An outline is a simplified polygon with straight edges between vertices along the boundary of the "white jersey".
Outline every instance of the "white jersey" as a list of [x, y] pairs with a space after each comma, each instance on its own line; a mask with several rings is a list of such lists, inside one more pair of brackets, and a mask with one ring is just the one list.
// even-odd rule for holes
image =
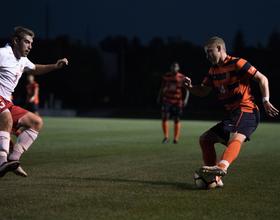
[[35, 65], [26, 57], [22, 57], [19, 59], [16, 58], [10, 45], [8, 43], [5, 47], [1, 48], [0, 49], [0, 95], [7, 100], [10, 101], [11, 96], [21, 77], [23, 72], [26, 71], [30, 71], [28, 70], [34, 69]]

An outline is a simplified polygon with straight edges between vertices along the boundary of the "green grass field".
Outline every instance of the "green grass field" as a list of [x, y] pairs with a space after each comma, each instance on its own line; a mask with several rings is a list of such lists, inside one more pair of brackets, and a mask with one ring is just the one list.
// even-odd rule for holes
[[[91, 219], [161, 219], [201, 219], [205, 220], [220, 219], [248, 219], [257, 220], [280, 219], [280, 179], [278, 170], [280, 166], [280, 123], [261, 123], [258, 129], [251, 137], [251, 141], [244, 144], [238, 157], [232, 164], [223, 180], [225, 187], [206, 191], [196, 189], [193, 183], [193, 176], [196, 169], [203, 165], [198, 139], [201, 134], [217, 122], [187, 121], [181, 121], [181, 134], [177, 145], [172, 143], [161, 144], [163, 137], [160, 120], [110, 119], [70, 118], [53, 118], [45, 117], [43, 129], [29, 150], [21, 158], [21, 165], [28, 174], [27, 178], [18, 177], [12, 173], [8, 173], [0, 181], [0, 220], [21, 219], [31, 220], [52, 219], [66, 220]], [[216, 145], [217, 153], [219, 159], [224, 149], [224, 145]], [[174, 122], [170, 121], [170, 133], [172, 139]]]

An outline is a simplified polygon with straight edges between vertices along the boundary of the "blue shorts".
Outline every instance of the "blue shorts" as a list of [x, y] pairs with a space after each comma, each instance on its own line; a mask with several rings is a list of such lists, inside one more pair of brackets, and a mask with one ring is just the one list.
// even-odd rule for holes
[[165, 113], [169, 113], [176, 117], [179, 117], [183, 115], [183, 110], [182, 106], [178, 105], [175, 105], [171, 103], [165, 102], [163, 102], [162, 105], [162, 112]]
[[256, 129], [259, 123], [260, 119], [260, 115], [259, 110], [255, 109], [254, 108], [253, 113], [241, 112], [241, 108], [234, 110], [231, 115], [210, 129], [212, 131], [217, 135], [226, 141], [226, 142], [221, 144], [227, 144], [231, 132], [236, 132], [245, 135], [246, 137], [245, 141], [249, 141], [250, 140], [250, 136]]

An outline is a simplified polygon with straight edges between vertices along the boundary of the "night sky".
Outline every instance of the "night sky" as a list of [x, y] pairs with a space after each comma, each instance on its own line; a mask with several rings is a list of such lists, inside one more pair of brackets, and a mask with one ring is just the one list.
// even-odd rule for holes
[[81, 40], [83, 44], [87, 44], [87, 29], [90, 30], [90, 45], [97, 46], [99, 42], [109, 35], [113, 37], [119, 35], [126, 36], [130, 41], [135, 35], [139, 38], [142, 44], [147, 45], [154, 37], [162, 37], [165, 41], [170, 36], [181, 36], [182, 40], [191, 42], [196, 45], [203, 45], [207, 39], [213, 36], [218, 36], [223, 38], [230, 47], [234, 36], [238, 28], [242, 28], [244, 35], [246, 45], [255, 45], [260, 42], [265, 47], [269, 37], [273, 30], [280, 31], [280, 0], [274, 0], [261, 1], [249, 0], [222, 1], [214, 0], [195, 0], [191, 1], [185, 0], [101, 0], [31, 0], [21, 1], [17, 0], [1, 0], [0, 27], [0, 38], [9, 38], [15, 26], [23, 26], [33, 30], [36, 37], [46, 39], [46, 5], [49, 4], [49, 38], [52, 39], [59, 35], [69, 35], [71, 41]]

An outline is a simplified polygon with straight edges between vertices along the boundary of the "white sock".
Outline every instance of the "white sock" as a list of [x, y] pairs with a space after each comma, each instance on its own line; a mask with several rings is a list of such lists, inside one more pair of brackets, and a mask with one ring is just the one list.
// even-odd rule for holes
[[14, 148], [12, 153], [10, 154], [9, 159], [10, 160], [19, 160], [19, 159], [21, 155], [24, 151], [28, 150], [28, 149], [33, 142], [34, 142], [38, 135], [38, 132], [30, 128], [23, 131], [22, 132], [18, 137], [17, 142]]
[[38, 132], [34, 130], [29, 128], [30, 129], [27, 129], [23, 131], [22, 132], [18, 137], [16, 145], [21, 145], [24, 150], [28, 150], [28, 149], [33, 142], [34, 142], [38, 135]]
[[0, 165], [1, 165], [6, 162], [7, 162], [7, 153], [4, 151], [0, 151]]
[[5, 162], [7, 162], [7, 154], [9, 151], [10, 135], [9, 133], [4, 131], [0, 131], [0, 165], [1, 165]]

